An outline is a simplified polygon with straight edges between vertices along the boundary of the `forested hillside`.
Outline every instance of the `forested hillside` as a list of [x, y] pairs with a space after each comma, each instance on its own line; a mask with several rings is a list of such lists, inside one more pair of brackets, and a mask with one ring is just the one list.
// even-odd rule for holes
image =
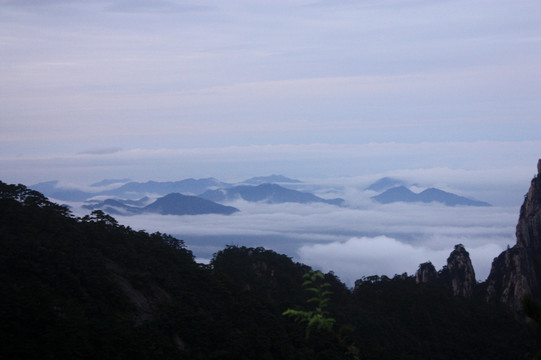
[[520, 359], [538, 348], [538, 335], [527, 325], [514, 319], [503, 307], [487, 304], [481, 296], [468, 298], [453, 296], [449, 288], [434, 283], [416, 284], [414, 277], [400, 276], [393, 278], [375, 276], [359, 279], [354, 290], [349, 289], [332, 273], [326, 274], [321, 282], [330, 284], [326, 317], [334, 319], [333, 331], [313, 329], [306, 337], [306, 325], [281, 314], [288, 309], [314, 311], [313, 294], [302, 286], [310, 267], [292, 261], [289, 257], [265, 249], [230, 246], [215, 254], [210, 265], [198, 265], [182, 241], [161, 233], [151, 234], [120, 225], [110, 216], [98, 211], [82, 218], [73, 217], [67, 208], [51, 203], [42, 194], [22, 186], [0, 183], [0, 357], [6, 359], [352, 359], [344, 345], [357, 347], [360, 359]]

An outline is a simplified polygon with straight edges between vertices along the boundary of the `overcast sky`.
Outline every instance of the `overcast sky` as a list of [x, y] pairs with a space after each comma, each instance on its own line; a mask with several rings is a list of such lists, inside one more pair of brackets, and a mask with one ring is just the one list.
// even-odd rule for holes
[[[474, 247], [472, 253], [484, 261], [481, 272], [485, 277], [492, 257], [510, 243], [519, 207], [541, 153], [541, 1], [338, 0], [184, 1], [106, 0], [98, 1], [38, 0], [0, 0], [0, 181], [30, 184], [55, 179], [67, 182], [88, 184], [106, 178], [129, 178], [137, 180], [176, 180], [212, 176], [228, 182], [273, 173], [304, 179], [338, 179], [350, 183], [345, 195], [353, 202], [360, 183], [388, 174], [488, 201], [503, 208], [468, 214], [485, 230], [479, 231], [455, 213], [435, 231], [429, 224], [431, 209], [416, 209], [409, 224], [398, 216], [403, 209], [389, 207], [389, 215], [364, 212], [363, 223], [344, 209], [324, 221], [308, 210], [265, 208], [264, 225], [255, 212], [216, 221], [214, 235], [229, 228], [254, 229], [268, 235], [269, 226], [288, 223], [280, 237], [298, 233], [297, 225], [286, 220], [302, 212], [300, 226], [334, 224], [325, 241], [299, 243], [293, 254], [326, 268], [322, 259], [335, 257], [335, 263], [348, 267], [348, 253], [375, 253], [370, 275], [392, 254], [403, 254], [416, 262], [429, 253], [442, 261], [455, 243], [463, 241]], [[386, 231], [393, 227], [421, 235], [409, 244]], [[197, 230], [186, 223], [179, 233], [201, 235], [210, 218], [204, 217], [191, 223], [201, 225]], [[352, 232], [346, 236], [334, 236], [338, 225]], [[317, 238], [317, 226], [305, 235]], [[248, 230], [236, 234], [255, 235]]]
[[118, 176], [145, 180], [152, 176], [168, 180], [187, 177], [214, 176], [226, 179], [270, 171], [300, 176], [358, 175], [362, 173], [403, 169], [442, 167], [469, 169], [532, 165], [540, 155], [541, 111], [541, 5], [540, 1], [275, 1], [137, 1], [133, 0], [83, 1], [45, 0], [21, 1], [1, 0], [0, 5], [0, 175], [5, 181], [29, 183], [58, 178], [76, 180]]

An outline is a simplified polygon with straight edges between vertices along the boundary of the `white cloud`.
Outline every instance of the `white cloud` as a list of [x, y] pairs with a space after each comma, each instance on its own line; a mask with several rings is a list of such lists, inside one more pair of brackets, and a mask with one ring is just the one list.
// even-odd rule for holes
[[[452, 245], [444, 249], [435, 250], [427, 247], [410, 245], [386, 236], [353, 238], [343, 242], [334, 242], [322, 244], [305, 245], [298, 250], [300, 259], [307, 264], [325, 271], [333, 271], [345, 282], [350, 286], [358, 279], [364, 276], [377, 275], [386, 275], [390, 277], [406, 272], [410, 275], [414, 274], [421, 263], [431, 261], [438, 270], [446, 264], [446, 260], [453, 249]], [[489, 272], [491, 260], [502, 252], [503, 248], [495, 244], [487, 244], [478, 247], [466, 248], [470, 253], [472, 261], [478, 280], [485, 280]]]
[[407, 272], [411, 274], [415, 272], [419, 264], [430, 260], [437, 267], [443, 265], [445, 259], [449, 252], [442, 250], [437, 251], [419, 247], [414, 247], [386, 236], [353, 238], [343, 242], [335, 242], [324, 244], [305, 245], [299, 249], [299, 257], [304, 262], [325, 271], [334, 271], [342, 280], [351, 286], [355, 280], [363, 276], [376, 275], [386, 275], [391, 277], [396, 274]]

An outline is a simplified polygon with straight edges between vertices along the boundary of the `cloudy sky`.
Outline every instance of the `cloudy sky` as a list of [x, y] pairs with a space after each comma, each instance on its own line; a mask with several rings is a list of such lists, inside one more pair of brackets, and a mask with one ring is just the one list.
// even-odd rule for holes
[[[536, 0], [497, 1], [353, 0], [169, 1], [120, 0], [86, 1], [47, 0], [0, 0], [0, 181], [30, 184], [53, 179], [86, 184], [106, 178], [131, 178], [137, 180], [172, 180], [213, 176], [226, 181], [274, 173], [305, 179], [356, 179], [363, 176], [398, 175], [456, 189], [468, 195], [503, 206], [518, 206], [541, 155], [541, 3]], [[374, 233], [383, 245], [392, 246], [394, 239], [384, 232]], [[341, 239], [348, 247], [366, 243], [360, 232], [353, 240]], [[303, 256], [334, 249], [303, 248]]]
[[367, 172], [438, 167], [470, 169], [529, 165], [540, 156], [541, 40], [541, 4], [537, 1], [307, 1], [171, 1], [115, 0], [93, 1], [35, 0], [29, 1], [1, 0], [0, 5], [0, 161], [4, 181], [29, 183], [58, 178], [78, 180], [117, 176], [145, 179], [151, 175], [165, 179], [206, 176], [233, 178], [265, 172], [280, 172], [298, 176], [356, 175]]

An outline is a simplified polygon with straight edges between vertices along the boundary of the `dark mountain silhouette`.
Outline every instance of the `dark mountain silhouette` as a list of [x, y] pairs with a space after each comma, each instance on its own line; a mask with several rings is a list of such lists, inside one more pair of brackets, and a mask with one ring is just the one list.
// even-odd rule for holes
[[251, 202], [263, 202], [275, 204], [278, 203], [325, 203], [335, 205], [342, 205], [345, 201], [339, 198], [326, 200], [310, 193], [302, 192], [285, 188], [279, 185], [266, 183], [256, 186], [241, 185], [226, 189], [210, 190], [198, 196], [206, 199], [218, 202], [223, 202], [241, 199]]
[[403, 186], [392, 188], [378, 195], [371, 197], [374, 200], [380, 203], [387, 204], [397, 202], [408, 202], [406, 203], [419, 202], [427, 203], [434, 202], [438, 202], [448, 206], [491, 206], [490, 204], [485, 202], [474, 200], [434, 188], [430, 188], [425, 190], [420, 193], [415, 193]]
[[377, 192], [381, 192], [395, 187], [401, 186], [405, 186], [408, 184], [407, 183], [399, 179], [389, 177], [385, 177], [380, 179], [368, 186], [365, 190], [369, 190]]
[[142, 206], [149, 201], [147, 197], [136, 201], [132, 200], [125, 200], [109, 199], [84, 205], [83, 208], [90, 210], [100, 210], [113, 215], [133, 215], [147, 213], [153, 213], [165, 215], [190, 215], [213, 214], [220, 214], [229, 215], [240, 210], [233, 207], [221, 205], [209, 200], [194, 196], [172, 193], [160, 198], [148, 205]]
[[258, 185], [266, 183], [286, 183], [297, 184], [302, 183], [301, 181], [294, 179], [289, 178], [281, 175], [273, 175], [275, 174], [268, 176], [254, 177], [246, 180], [241, 183], [245, 184], [254, 185]]

